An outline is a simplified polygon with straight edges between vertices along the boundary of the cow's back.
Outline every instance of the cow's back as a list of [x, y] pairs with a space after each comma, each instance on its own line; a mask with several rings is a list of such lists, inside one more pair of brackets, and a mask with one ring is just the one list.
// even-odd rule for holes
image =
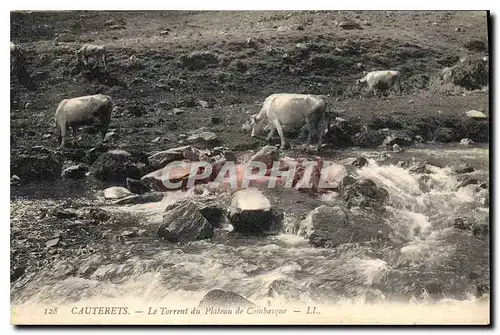
[[110, 114], [112, 107], [111, 97], [100, 94], [94, 95], [77, 97], [61, 101], [61, 104], [56, 113], [56, 118], [58, 117], [57, 114], [59, 114], [69, 122], [83, 124], [101, 114]]
[[295, 125], [303, 122], [306, 116], [316, 111], [324, 101], [311, 95], [303, 94], [279, 94], [274, 97], [270, 103], [270, 108], [268, 112], [268, 118], [270, 119], [277, 118], [282, 125]]

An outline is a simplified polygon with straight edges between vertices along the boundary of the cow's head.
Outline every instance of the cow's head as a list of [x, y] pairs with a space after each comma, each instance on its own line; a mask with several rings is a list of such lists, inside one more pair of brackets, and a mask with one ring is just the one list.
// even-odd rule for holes
[[259, 114], [255, 114], [251, 116], [251, 123], [252, 131], [251, 136], [254, 137], [260, 135], [262, 131], [264, 128], [264, 118], [259, 118]]

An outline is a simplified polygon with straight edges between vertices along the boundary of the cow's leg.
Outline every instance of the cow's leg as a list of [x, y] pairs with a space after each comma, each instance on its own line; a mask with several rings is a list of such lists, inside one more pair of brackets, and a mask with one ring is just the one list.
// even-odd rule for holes
[[87, 55], [83, 55], [83, 61], [84, 65], [88, 65], [88, 56]]
[[78, 126], [74, 125], [71, 126], [72, 130], [72, 142], [73, 146], [76, 146], [77, 142], [77, 132]]
[[305, 121], [308, 131], [308, 136], [305, 145], [305, 149], [307, 149], [311, 142], [312, 138], [312, 129], [313, 129], [312, 125], [312, 121], [308, 116], [307, 118], [306, 116]]
[[280, 137], [281, 143], [280, 149], [285, 149], [285, 146], [286, 144], [284, 136], [282, 127], [278, 120], [274, 124], [275, 127]]
[[59, 127], [60, 131], [59, 135], [60, 143], [59, 148], [61, 148], [65, 147], [66, 143], [65, 142], [67, 126], [65, 122], [61, 122], [63, 123], [59, 123]]
[[320, 152], [322, 143], [322, 141], [324, 134], [327, 129], [329, 121], [325, 114], [323, 115], [318, 123], [317, 129], [318, 133], [318, 141], [316, 151], [319, 152]]
[[266, 136], [266, 141], [269, 142], [272, 138], [273, 137], [276, 130], [276, 128], [271, 125], [271, 129], [267, 137]]
[[106, 60], [106, 54], [104, 53], [102, 53], [102, 60], [106, 71], [108, 71]]
[[100, 124], [101, 138], [101, 144], [104, 143], [104, 140], [108, 130], [109, 126], [109, 124], [105, 122]]

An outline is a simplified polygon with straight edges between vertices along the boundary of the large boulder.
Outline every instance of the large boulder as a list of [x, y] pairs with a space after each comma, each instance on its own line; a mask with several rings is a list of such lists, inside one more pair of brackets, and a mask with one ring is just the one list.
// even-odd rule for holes
[[364, 207], [380, 207], [385, 204], [389, 197], [388, 191], [384, 188], [378, 187], [376, 183], [369, 179], [364, 179], [362, 178], [352, 183], [351, 179], [348, 181], [349, 185], [346, 184], [346, 181], [343, 181], [341, 189], [342, 189], [342, 199], [347, 203], [347, 207], [349, 208], [357, 206]]
[[191, 201], [183, 201], [167, 207], [163, 217], [163, 221], [158, 230], [158, 236], [170, 242], [182, 242], [206, 239], [210, 238], [214, 236], [214, 231], [212, 226], [206, 218], [201, 214], [196, 205]]
[[61, 178], [62, 166], [62, 157], [53, 151], [43, 147], [34, 147], [24, 152], [11, 155], [10, 174], [18, 176], [22, 181], [41, 180], [52, 180]]
[[95, 178], [103, 181], [124, 182], [126, 178], [139, 179], [141, 178], [141, 172], [131, 154], [123, 150], [111, 150], [99, 156], [90, 168], [90, 172]]
[[252, 156], [250, 157], [249, 162], [261, 162], [265, 163], [268, 169], [272, 168], [274, 162], [279, 160], [279, 154], [278, 149], [274, 146], [264, 146], [263, 148]]
[[215, 133], [207, 131], [199, 131], [201, 132], [196, 132], [187, 138], [186, 141], [191, 144], [197, 147], [204, 148], [210, 148], [218, 145], [220, 142]]
[[[181, 189], [186, 189], [188, 186], [188, 182], [191, 175], [192, 162], [184, 161], [184, 165], [169, 166], [149, 173], [141, 178], [141, 183], [148, 188], [157, 191], [169, 191]], [[194, 184], [208, 183], [212, 175], [202, 179], [196, 179]], [[196, 174], [200, 176], [203, 172], [203, 168], [199, 165]]]
[[197, 308], [205, 308], [214, 307], [218, 308], [245, 307], [252, 307], [256, 306], [255, 304], [238, 294], [233, 292], [220, 290], [221, 289], [214, 289], [206, 294], [200, 302]]
[[323, 205], [311, 211], [304, 220], [301, 221], [299, 228], [299, 235], [303, 236], [308, 239], [310, 244], [316, 247], [336, 247], [345, 243], [351, 243], [371, 241], [389, 241], [392, 231], [378, 212], [372, 211], [359, 210], [349, 211], [344, 207], [337, 205], [332, 207]]
[[147, 192], [149, 189], [140, 182], [142, 181], [130, 178], [126, 178], [126, 183], [127, 187], [132, 193], [141, 194]]
[[164, 167], [170, 163], [174, 161], [182, 160], [189, 157], [188, 153], [191, 152], [197, 156], [199, 155], [198, 151], [194, 148], [188, 145], [189, 146], [184, 146], [173, 148], [155, 153], [148, 157], [149, 162], [151, 169], [156, 170], [160, 169]]
[[272, 210], [270, 201], [261, 191], [255, 188], [247, 188], [238, 190], [234, 193], [232, 198], [228, 216], [234, 228], [234, 231], [250, 234], [256, 234], [269, 231], [273, 223], [275, 216]]

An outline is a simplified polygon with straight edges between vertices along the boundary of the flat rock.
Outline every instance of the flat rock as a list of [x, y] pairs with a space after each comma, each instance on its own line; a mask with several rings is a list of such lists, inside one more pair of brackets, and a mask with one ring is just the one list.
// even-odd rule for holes
[[118, 186], [115, 186], [107, 188], [103, 191], [104, 193], [104, 198], [107, 199], [118, 199], [126, 197], [132, 195], [132, 194], [127, 188]]
[[470, 110], [466, 112], [466, 115], [471, 118], [480, 119], [486, 119], [487, 117], [488, 116], [484, 113], [480, 111], [474, 110]]
[[187, 145], [189, 146], [184, 146], [173, 148], [167, 150], [161, 151], [149, 156], [148, 160], [152, 169], [155, 170], [160, 169], [164, 167], [173, 161], [180, 160], [184, 159], [184, 151], [191, 149], [191, 146]]
[[233, 194], [229, 211], [229, 218], [233, 226], [235, 231], [246, 233], [261, 233], [269, 230], [273, 222], [274, 217], [269, 199], [259, 190], [255, 188], [247, 188], [245, 189], [240, 189]]
[[162, 200], [164, 196], [164, 193], [160, 192], [151, 192], [153, 193], [141, 194], [135, 194], [123, 197], [113, 202], [114, 205], [128, 205], [141, 204], [154, 202], [158, 202]]
[[174, 207], [170, 206], [166, 208], [166, 211], [163, 217], [163, 222], [158, 229], [158, 236], [173, 243], [178, 242], [192, 241], [210, 238], [214, 236], [214, 231], [212, 226], [204, 216], [200, 212], [195, 204], [190, 201], [185, 201], [178, 204]]

